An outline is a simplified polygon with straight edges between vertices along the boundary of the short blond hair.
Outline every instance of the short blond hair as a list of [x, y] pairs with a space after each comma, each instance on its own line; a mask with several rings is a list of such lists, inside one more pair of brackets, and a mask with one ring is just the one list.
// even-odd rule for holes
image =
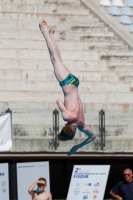
[[76, 131], [76, 125], [72, 124], [66, 124], [65, 127], [63, 127], [58, 137], [60, 138], [58, 139], [64, 141], [68, 140], [72, 140], [74, 138]]
[[46, 183], [46, 179], [42, 177], [41, 177], [37, 180], [41, 181], [45, 181]]

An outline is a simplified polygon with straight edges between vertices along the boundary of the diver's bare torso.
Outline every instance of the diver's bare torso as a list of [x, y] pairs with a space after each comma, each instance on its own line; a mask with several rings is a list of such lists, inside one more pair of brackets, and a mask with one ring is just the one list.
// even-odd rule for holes
[[[77, 125], [75, 126], [83, 125], [84, 123], [84, 117], [83, 110], [80, 98], [78, 92], [78, 88], [74, 86], [69, 84], [70, 85], [63, 86], [62, 88], [64, 95], [64, 105], [65, 109], [60, 109], [61, 110], [62, 116], [64, 120], [71, 123], [75, 123]], [[60, 106], [59, 105], [61, 100], [57, 100], [57, 103], [59, 107], [60, 108]]]

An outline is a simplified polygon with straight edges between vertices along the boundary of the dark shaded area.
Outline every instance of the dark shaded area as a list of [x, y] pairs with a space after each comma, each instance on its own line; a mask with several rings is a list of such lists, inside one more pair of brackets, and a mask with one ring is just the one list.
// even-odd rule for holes
[[11, 157], [7, 158], [2, 158], [0, 159], [0, 163], [9, 163], [9, 183], [10, 195], [10, 199], [17, 199], [17, 182], [16, 167], [16, 163], [23, 162], [30, 162], [49, 161], [50, 171], [50, 186], [53, 199], [64, 198], [64, 200], [67, 196], [67, 194], [68, 190], [70, 181], [73, 168], [74, 165], [111, 165], [109, 176], [105, 193], [105, 198], [111, 198], [109, 192], [111, 189], [115, 184], [123, 179], [123, 170], [126, 168], [131, 168], [133, 171], [133, 158], [123, 157], [116, 157], [118, 158], [110, 157], [111, 158], [100, 156], [102, 157], [77, 157], [60, 157], [55, 156], [53, 157], [30, 157], [24, 158], [26, 157], [21, 157], [20, 159]]

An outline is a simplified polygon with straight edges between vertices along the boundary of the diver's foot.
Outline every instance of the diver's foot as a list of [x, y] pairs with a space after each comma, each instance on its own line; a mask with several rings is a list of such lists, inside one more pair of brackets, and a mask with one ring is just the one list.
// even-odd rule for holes
[[47, 32], [49, 32], [50, 34], [51, 29], [47, 24], [45, 20], [41, 20], [43, 21], [39, 23], [39, 27], [43, 35], [44, 34]]

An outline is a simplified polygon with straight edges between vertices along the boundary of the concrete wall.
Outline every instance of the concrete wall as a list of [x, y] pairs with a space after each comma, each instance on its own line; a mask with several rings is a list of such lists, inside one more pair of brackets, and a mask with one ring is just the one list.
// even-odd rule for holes
[[[106, 24], [87, 7], [86, 7], [78, 0], [38, 0], [22, 0], [24, 1], [16, 0], [13, 1], [5, 0], [0, 2], [0, 72], [0, 111], [3, 112], [9, 107], [13, 112], [13, 151], [41, 151], [50, 149], [50, 142], [52, 138], [52, 121], [53, 123], [52, 112], [57, 106], [55, 102], [57, 98], [63, 99], [62, 91], [54, 76], [52, 64], [51, 64], [46, 44], [40, 31], [38, 26], [39, 22], [43, 17], [49, 24], [55, 28], [55, 37], [59, 46], [64, 64], [80, 79], [81, 83], [79, 88], [79, 92], [82, 100], [85, 114], [86, 122], [98, 135], [99, 129], [99, 110], [104, 109], [106, 113], [106, 145], [105, 150], [133, 150], [132, 142], [133, 96], [133, 52], [129, 49], [129, 45], [123, 40]], [[71, 146], [84, 140], [87, 137], [77, 131], [75, 139], [69, 142], [60, 142], [59, 150], [69, 150]], [[94, 142], [80, 150], [95, 150], [95, 142]], [[60, 116], [60, 130], [64, 123]]]

